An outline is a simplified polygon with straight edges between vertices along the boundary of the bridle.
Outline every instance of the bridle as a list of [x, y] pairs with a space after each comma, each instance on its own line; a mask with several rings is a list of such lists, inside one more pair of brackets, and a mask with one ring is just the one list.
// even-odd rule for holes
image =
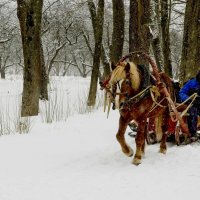
[[[111, 103], [113, 104], [112, 108], [114, 111], [116, 107], [115, 103], [115, 99], [117, 96], [121, 96], [124, 95], [127, 102], [129, 98], [130, 98], [128, 92], [126, 91], [127, 92], [122, 92], [122, 87], [121, 89], [120, 81], [124, 81], [128, 80], [129, 84], [131, 84], [130, 77], [131, 76], [129, 76], [124, 79], [119, 80], [111, 85], [109, 83], [111, 77], [109, 74], [109, 76], [105, 81], [101, 81], [100, 84], [101, 88], [100, 88], [101, 90], [105, 89], [106, 93], [106, 95], [109, 94], [111, 99]], [[117, 86], [119, 90], [119, 92], [117, 92]], [[130, 86], [131, 88], [131, 85]]]

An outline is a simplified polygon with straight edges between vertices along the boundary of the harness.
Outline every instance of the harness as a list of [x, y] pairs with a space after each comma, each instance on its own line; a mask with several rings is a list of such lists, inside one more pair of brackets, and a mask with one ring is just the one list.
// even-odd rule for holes
[[[148, 54], [145, 53], [140, 51], [135, 51], [137, 52], [132, 52], [128, 54], [120, 59], [117, 65], [121, 62], [122, 62], [134, 55], [139, 56], [145, 59], [151, 66], [153, 70], [153, 72], [152, 73], [155, 78], [156, 86], [160, 94], [161, 93], [162, 94], [164, 98], [159, 102], [157, 102], [157, 100], [156, 93], [152, 93], [150, 92], [152, 100], [154, 101], [152, 109], [151, 107], [151, 113], [153, 109], [154, 109], [158, 106], [163, 107], [167, 107], [163, 105], [162, 106], [162, 101], [167, 100], [167, 105], [172, 112], [173, 112], [175, 117], [174, 120], [178, 120], [185, 136], [187, 137], [189, 133], [188, 127], [187, 126], [178, 112], [174, 103], [171, 98], [170, 94], [167, 88], [162, 84], [160, 75], [157, 67], [155, 63]], [[136, 102], [138, 102], [145, 98], [148, 94], [148, 91], [146, 94], [145, 90], [146, 91], [145, 89], [133, 97], [130, 97], [133, 99], [126, 100], [127, 105], [128, 103], [133, 105]], [[113, 102], [116, 96], [116, 91], [114, 92], [110, 91], [110, 87], [108, 83], [104, 88], [105, 90], [106, 88], [106, 96], [108, 92], [111, 95], [112, 101]], [[163, 86], [164, 87], [160, 88], [160, 83], [162, 87]], [[119, 95], [123, 93], [119, 93], [118, 95]], [[108, 110], [108, 115], [109, 113], [109, 108]], [[106, 86], [108, 85], [108, 89]], [[149, 90], [148, 88], [147, 91]], [[111, 100], [109, 103], [110, 104]], [[108, 82], [109, 83], [109, 79]]]
[[133, 105], [141, 101], [142, 100], [143, 100], [147, 97], [151, 96], [151, 98], [153, 102], [153, 104], [151, 108], [150, 109], [149, 114], [157, 107], [163, 107], [161, 108], [167, 107], [161, 104], [164, 100], [166, 100], [165, 96], [164, 98], [163, 98], [159, 101], [157, 101], [160, 96], [161, 96], [159, 91], [157, 87], [153, 85], [151, 85], [149, 86], [134, 96], [130, 98], [129, 98], [126, 100], [125, 101], [122, 108], [120, 109], [123, 109], [127, 107], [128, 107], [129, 111]]
[[148, 87], [144, 89], [140, 92], [134, 96], [130, 98], [127, 98], [127, 100], [125, 100], [124, 105], [124, 107], [128, 106], [130, 110], [131, 106], [132, 106], [137, 103], [144, 99], [146, 97], [150, 95], [152, 86], [148, 86]]
[[[117, 95], [118, 96], [125, 95], [126, 97], [124, 103], [123, 101], [123, 106], [120, 110], [127, 108], [130, 110], [133, 105], [139, 102], [145, 98], [151, 96], [152, 100], [153, 100], [153, 104], [151, 108], [149, 113], [153, 111], [156, 107], [167, 107], [160, 104], [167, 98], [163, 98], [161, 101], [157, 102], [159, 96], [160, 98], [160, 93], [158, 87], [154, 85], [150, 85], [150, 80], [147, 87], [145, 84], [141, 87], [145, 87], [144, 89], [132, 97], [130, 97], [128, 96], [128, 92], [122, 92], [121, 89], [119, 82], [122, 80], [118, 81], [112, 85], [112, 92], [111, 89], [111, 85], [108, 84], [109, 80], [108, 80], [110, 77], [103, 83], [106, 83], [104, 86], [102, 82], [100, 85], [106, 89], [106, 92], [105, 97], [108, 93], [109, 94], [111, 99], [111, 103], [113, 104], [112, 109], [115, 109], [115, 101], [114, 101]], [[131, 82], [130, 77], [130, 73], [127, 73], [126, 75], [129, 82]], [[154, 79], [154, 78], [151, 74], [151, 76], [149, 79], [151, 78], [153, 84], [155, 84]], [[120, 92], [115, 92], [117, 91], [117, 87], [119, 88]], [[140, 65], [140, 69], [141, 71], [141, 67]], [[110, 108], [110, 105], [109, 106]], [[105, 112], [105, 109], [104, 110]]]

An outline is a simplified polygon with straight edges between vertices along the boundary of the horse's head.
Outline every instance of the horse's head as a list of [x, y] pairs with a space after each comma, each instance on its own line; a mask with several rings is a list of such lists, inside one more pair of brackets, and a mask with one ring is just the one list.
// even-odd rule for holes
[[115, 106], [119, 109], [122, 109], [127, 101], [136, 94], [136, 92], [134, 88], [133, 89], [132, 84], [129, 76], [128, 75], [125, 79], [120, 81], [119, 88], [118, 99], [116, 98], [115, 97], [116, 101], [117, 106]]
[[108, 102], [112, 102], [113, 104], [113, 109], [117, 108], [120, 109], [126, 100], [126, 99], [131, 97], [132, 96], [138, 91], [140, 86], [141, 78], [136, 65], [134, 63], [130, 62], [130, 63], [125, 62], [121, 62], [117, 64], [117, 66], [112, 65], [112, 71], [109, 77], [109, 78], [102, 82], [100, 83], [102, 89], [103, 87], [106, 91], [106, 96], [108, 100]]

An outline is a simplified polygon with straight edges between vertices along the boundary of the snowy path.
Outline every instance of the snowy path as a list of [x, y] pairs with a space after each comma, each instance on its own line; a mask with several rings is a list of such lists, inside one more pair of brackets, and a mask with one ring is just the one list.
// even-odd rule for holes
[[[106, 119], [106, 114], [100, 110], [91, 114], [83, 115], [77, 115], [69, 118], [68, 122], [56, 123], [50, 125], [42, 124], [35, 125], [30, 134], [24, 135], [12, 135], [0, 137], [0, 200], [106, 200], [131, 199], [142, 200], [146, 199], [150, 200], [163, 199], [198, 199], [200, 184], [200, 145], [196, 144], [178, 147], [168, 145], [168, 151], [166, 155], [162, 155], [158, 153], [158, 145], [147, 146], [146, 151], [146, 155], [141, 165], [137, 167], [131, 164], [132, 158], [124, 157], [115, 138], [118, 121], [118, 112], [111, 112], [109, 119]], [[135, 151], [135, 145], [132, 138], [126, 136], [129, 143]]]

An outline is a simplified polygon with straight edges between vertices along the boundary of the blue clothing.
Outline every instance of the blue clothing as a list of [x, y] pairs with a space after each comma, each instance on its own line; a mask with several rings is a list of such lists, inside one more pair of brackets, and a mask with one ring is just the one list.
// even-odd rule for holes
[[[199, 104], [200, 102], [199, 97], [197, 97], [194, 102], [192, 106], [189, 108], [188, 113], [189, 113], [189, 117], [187, 117], [188, 126], [189, 130], [191, 136], [195, 136], [196, 132], [197, 132], [197, 128], [198, 114], [200, 112], [200, 108]], [[188, 97], [195, 93], [199, 93], [197, 94], [200, 95], [200, 82], [198, 82], [196, 78], [192, 78], [194, 79], [189, 80], [183, 87], [179, 92], [179, 95], [181, 102], [185, 101]]]
[[194, 78], [190, 80], [183, 86], [183, 88], [179, 91], [179, 95], [181, 102], [185, 101], [186, 99], [194, 93], [196, 92], [199, 93], [200, 91], [200, 83], [196, 80], [198, 79]]

